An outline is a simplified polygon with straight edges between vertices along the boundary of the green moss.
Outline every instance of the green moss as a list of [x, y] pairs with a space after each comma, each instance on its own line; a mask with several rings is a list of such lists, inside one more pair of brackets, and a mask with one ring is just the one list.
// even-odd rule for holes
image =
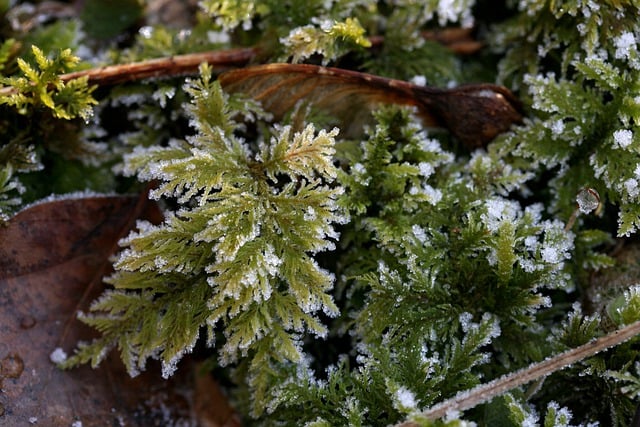
[[[125, 17], [83, 36], [75, 19], [56, 19], [30, 31], [4, 24], [0, 58], [3, 88], [0, 97], [0, 217], [6, 219], [26, 203], [50, 194], [89, 189], [107, 192], [155, 183], [151, 196], [160, 200], [167, 218], [160, 225], [142, 224], [124, 240], [104, 293], [81, 318], [101, 334], [94, 342], [81, 344], [65, 365], [98, 364], [111, 349], [119, 354], [131, 375], [143, 369], [148, 358], [160, 359], [167, 377], [200, 339], [203, 350], [235, 381], [229, 390], [247, 422], [262, 425], [391, 425], [411, 420], [419, 425], [563, 425], [596, 422], [606, 425], [628, 425], [638, 401], [637, 338], [556, 373], [530, 389], [515, 389], [489, 403], [444, 420], [427, 420], [422, 411], [458, 393], [584, 343], [640, 318], [635, 260], [610, 252], [617, 243], [623, 254], [640, 227], [640, 74], [638, 4], [633, 1], [527, 1], [498, 3], [461, 1], [201, 1], [190, 32], [158, 25], [137, 32], [145, 17], [137, 2], [124, 2], [132, 8], [113, 12]], [[248, 94], [230, 96], [222, 92], [209, 67], [201, 67], [199, 78], [139, 82], [94, 90], [85, 79], [62, 81], [60, 74], [88, 66], [91, 49], [104, 61], [125, 62], [246, 44], [261, 48], [257, 61], [273, 62], [285, 59], [335, 65], [407, 80], [420, 75], [438, 86], [495, 79], [517, 92], [526, 113], [524, 121], [482, 148], [466, 152], [447, 132], [424, 129], [409, 109], [382, 105], [362, 134], [349, 139], [299, 109], [291, 118], [276, 124]], [[420, 32], [448, 25], [470, 24], [474, 16], [484, 52], [462, 59], [440, 45], [424, 41]], [[600, 205], [591, 213], [576, 211], [576, 197], [584, 191], [600, 196]], [[119, 34], [118, 48], [92, 38]], [[96, 22], [90, 9], [103, 4], [87, 3], [85, 23]], [[384, 36], [384, 40], [370, 48], [368, 36]], [[81, 49], [86, 60], [82, 63], [70, 49]]]

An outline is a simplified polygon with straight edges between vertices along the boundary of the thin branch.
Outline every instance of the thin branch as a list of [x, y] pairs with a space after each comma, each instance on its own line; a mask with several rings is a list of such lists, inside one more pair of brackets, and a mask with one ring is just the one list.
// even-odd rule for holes
[[[609, 348], [616, 346], [640, 333], [640, 321], [638, 321], [588, 343], [548, 359], [542, 362], [534, 364], [525, 369], [502, 377], [486, 384], [481, 385], [473, 389], [460, 393], [455, 397], [447, 400], [436, 405], [419, 415], [433, 420], [444, 417], [448, 413], [454, 411], [463, 411], [474, 407], [479, 404], [487, 402], [499, 395], [530, 382], [544, 377], [594, 355]], [[416, 423], [409, 421], [397, 425], [396, 427], [418, 427]]]
[[61, 75], [62, 80], [66, 81], [81, 77], [88, 76], [90, 84], [96, 84], [100, 86], [113, 85], [150, 78], [166, 77], [173, 77], [192, 74], [197, 74], [199, 65], [206, 62], [220, 72], [229, 69], [243, 66], [250, 62], [257, 52], [257, 48], [239, 48], [223, 50], [193, 53], [149, 60], [127, 64], [113, 65]]
[[[193, 74], [197, 74], [199, 65], [205, 62], [211, 65], [217, 73], [246, 65], [257, 55], [257, 48], [238, 48], [234, 49], [194, 53], [154, 59], [133, 63], [112, 65], [84, 70], [61, 75], [60, 78], [65, 82], [87, 76], [90, 84], [101, 86], [109, 86], [151, 78], [167, 78]], [[2, 87], [0, 91], [0, 96], [7, 96], [15, 93], [15, 89], [11, 87]]]

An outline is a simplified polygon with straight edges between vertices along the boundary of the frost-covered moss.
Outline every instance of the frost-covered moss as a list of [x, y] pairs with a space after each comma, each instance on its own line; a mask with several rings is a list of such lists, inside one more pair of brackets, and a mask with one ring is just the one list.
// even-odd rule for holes
[[[125, 240], [104, 293], [81, 318], [102, 333], [94, 342], [82, 344], [64, 364], [99, 363], [110, 349], [118, 352], [132, 375], [143, 369], [148, 358], [160, 359], [165, 377], [180, 367], [179, 361], [202, 340], [202, 353], [216, 362], [234, 385], [229, 390], [248, 424], [271, 425], [510, 425], [629, 424], [638, 402], [637, 338], [473, 409], [441, 420], [428, 420], [423, 411], [449, 398], [640, 319], [633, 240], [640, 225], [640, 110], [639, 5], [634, 1], [514, 1], [232, 0], [202, 0], [189, 28], [175, 28], [155, 18], [123, 30], [119, 46], [80, 31], [74, 20], [55, 19], [40, 28], [27, 28], [28, 20], [5, 22], [0, 57], [2, 80], [0, 127], [6, 136], [0, 144], [0, 216], [6, 218], [27, 201], [80, 186], [107, 191], [139, 190], [150, 181], [167, 217], [159, 226], [141, 222]], [[526, 118], [486, 147], [469, 152], [446, 132], [424, 129], [410, 110], [386, 105], [374, 113], [373, 124], [352, 140], [322, 125], [324, 118], [302, 107], [278, 124], [249, 97], [224, 95], [209, 67], [201, 67], [199, 78], [139, 82], [95, 90], [84, 80], [64, 82], [58, 76], [74, 68], [239, 46], [256, 46], [255, 61], [272, 62], [286, 59], [333, 65], [442, 86], [481, 81], [506, 84], [522, 101]], [[422, 33], [447, 25], [475, 26], [485, 49], [464, 58], [424, 38]], [[6, 7], [5, 18], [17, 16], [16, 8]]]

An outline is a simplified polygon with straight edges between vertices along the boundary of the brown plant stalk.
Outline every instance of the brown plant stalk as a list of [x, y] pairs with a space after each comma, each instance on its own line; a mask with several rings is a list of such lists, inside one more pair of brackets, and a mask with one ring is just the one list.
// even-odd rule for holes
[[[87, 77], [89, 85], [109, 86], [151, 78], [166, 78], [184, 75], [197, 74], [199, 65], [203, 63], [211, 64], [217, 73], [246, 65], [253, 59], [257, 52], [257, 48], [238, 48], [225, 50], [193, 53], [160, 58], [137, 62], [104, 66], [60, 75], [60, 79], [64, 82], [79, 78]], [[13, 87], [2, 87], [0, 91], [0, 96], [8, 96], [16, 92]]]

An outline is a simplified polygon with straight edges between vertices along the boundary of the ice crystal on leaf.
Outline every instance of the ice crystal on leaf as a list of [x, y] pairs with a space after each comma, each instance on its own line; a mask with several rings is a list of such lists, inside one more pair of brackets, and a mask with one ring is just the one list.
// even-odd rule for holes
[[[101, 331], [104, 336], [80, 348], [67, 364], [89, 361], [100, 362], [96, 355], [116, 345], [130, 373], [143, 369], [147, 357], [160, 358], [164, 377], [171, 375], [182, 356], [191, 351], [203, 326], [207, 326], [210, 334], [220, 326], [225, 338], [219, 357], [222, 364], [236, 363], [247, 357], [257, 412], [266, 405], [271, 364], [300, 361], [300, 338], [305, 331], [324, 337], [326, 330], [314, 313], [320, 310], [329, 315], [337, 315], [337, 308], [328, 292], [333, 285], [333, 276], [319, 266], [312, 255], [334, 247], [334, 241], [338, 236], [332, 225], [347, 221], [336, 201], [342, 190], [331, 184], [337, 173], [332, 161], [337, 130], [316, 132], [312, 125], [293, 135], [289, 126], [275, 130], [276, 135], [255, 154], [257, 148], [234, 136], [236, 111], [230, 109], [239, 102], [223, 94], [217, 82], [212, 82], [209, 68], [203, 66], [200, 80], [190, 82], [187, 89], [193, 99], [187, 108], [198, 133], [186, 140], [173, 142], [165, 147], [138, 148], [125, 158], [124, 172], [146, 180], [157, 180], [159, 184], [152, 194], [157, 198], [176, 198], [185, 206], [171, 213], [161, 225], [139, 224], [138, 229], [121, 242], [125, 248], [115, 263], [116, 271], [108, 280], [114, 287], [93, 304], [91, 313], [83, 316], [83, 320]], [[262, 116], [255, 104], [253, 114]]]

